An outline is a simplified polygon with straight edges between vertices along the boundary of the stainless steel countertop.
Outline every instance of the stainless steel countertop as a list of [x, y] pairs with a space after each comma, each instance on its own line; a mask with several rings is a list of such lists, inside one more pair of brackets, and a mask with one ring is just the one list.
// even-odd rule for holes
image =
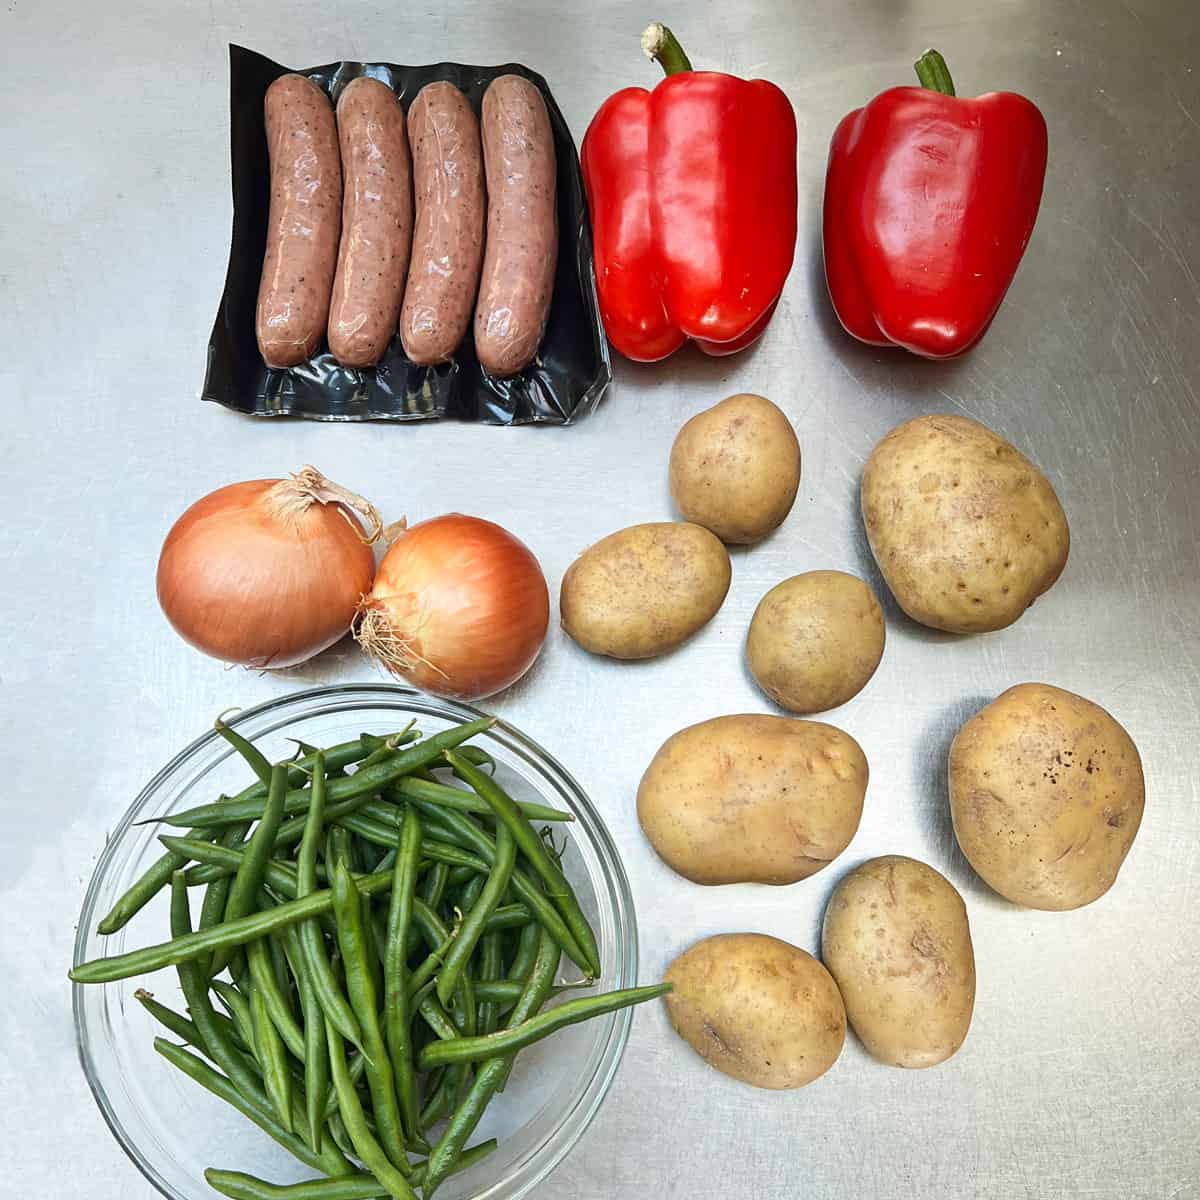
[[[619, 526], [671, 515], [664, 471], [672, 435], [688, 416], [739, 389], [772, 396], [793, 418], [805, 452], [802, 491], [787, 525], [763, 546], [735, 553], [731, 595], [713, 624], [675, 655], [636, 666], [591, 659], [555, 631], [533, 674], [492, 706], [558, 754], [603, 810], [625, 858], [640, 910], [643, 978], [652, 979], [689, 942], [712, 931], [764, 930], [815, 950], [822, 905], [844, 869], [878, 852], [912, 853], [949, 874], [968, 902], [980, 976], [976, 1017], [964, 1050], [935, 1071], [908, 1073], [874, 1064], [852, 1039], [830, 1074], [798, 1093], [761, 1093], [706, 1069], [654, 1009], [639, 1013], [620, 1075], [593, 1127], [536, 1196], [920, 1200], [1200, 1198], [1200, 1118], [1195, 1057], [1200, 1041], [1200, 793], [1195, 759], [1200, 723], [1200, 484], [1200, 6], [1193, 0], [856, 0], [805, 6], [774, 0], [645, 4], [445, 1], [404, 5], [305, 0], [273, 7], [216, 0], [95, 5], [8, 0], [0, 9], [0, 198], [0, 495], [0, 714], [6, 771], [0, 802], [0, 1084], [7, 1150], [0, 1194], [148, 1198], [153, 1194], [106, 1131], [76, 1061], [65, 972], [83, 890], [107, 831], [149, 775], [223, 710], [317, 683], [376, 677], [348, 645], [283, 676], [232, 672], [188, 649], [157, 611], [152, 574], [163, 534], [186, 504], [225, 481], [282, 473], [307, 462], [413, 520], [457, 508], [498, 519], [536, 548], [553, 586], [579, 550]], [[229, 236], [226, 43], [236, 41], [298, 66], [340, 57], [526, 63], [546, 73], [578, 138], [604, 95], [629, 82], [654, 83], [636, 36], [650, 16], [672, 23], [700, 66], [771, 77], [790, 93], [800, 124], [801, 232], [795, 269], [769, 332], [758, 348], [726, 362], [687, 352], [658, 368], [617, 364], [614, 392], [592, 420], [570, 429], [342, 426], [244, 420], [196, 400]], [[641, 838], [632, 800], [639, 775], [660, 742], [683, 725], [721, 713], [769, 709], [742, 669], [741, 642], [758, 597], [781, 577], [819, 566], [859, 571], [880, 587], [856, 514], [858, 472], [874, 441], [899, 420], [927, 411], [967, 412], [1010, 437], [1050, 474], [1072, 522], [1072, 556], [1061, 582], [1008, 632], [959, 640], [914, 627], [888, 601], [888, 651], [872, 685], [831, 719], [861, 740], [873, 774], [860, 833], [833, 868], [796, 887], [700, 889], [669, 873]], [[820, 193], [828, 138], [840, 115], [891, 84], [911, 82], [909, 63], [929, 43], [945, 51], [963, 94], [1008, 87], [1036, 99], [1051, 126], [1050, 170], [1040, 219], [1016, 282], [986, 341], [962, 361], [936, 365], [850, 343], [832, 318], [819, 268]], [[945, 749], [962, 719], [1007, 686], [1036, 678], [1096, 699], [1128, 726], [1144, 756], [1149, 793], [1144, 825], [1115, 889], [1095, 905], [1069, 915], [1020, 911], [987, 892], [955, 849], [945, 797]]]

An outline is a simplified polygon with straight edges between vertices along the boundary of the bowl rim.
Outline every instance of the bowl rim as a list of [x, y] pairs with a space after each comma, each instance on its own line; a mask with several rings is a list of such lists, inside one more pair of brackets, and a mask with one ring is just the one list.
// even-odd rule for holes
[[[622, 933], [623, 953], [617, 967], [619, 988], [636, 985], [639, 957], [637, 917], [630, 885], [619, 851], [599, 811], [573, 775], [542, 746], [507, 720], [460, 701], [442, 698], [399, 684], [367, 681], [299, 689], [223, 715], [224, 724], [234, 727], [328, 700], [338, 707], [299, 714], [293, 719], [351, 708], [368, 708], [386, 698], [391, 708], [410, 707], [419, 712], [467, 721], [490, 715], [496, 723], [483, 735], [494, 737], [554, 781], [576, 816], [576, 823], [597, 855], [613, 907], [614, 926]], [[609, 1015], [609, 1033], [592, 1075], [580, 1083], [573, 1097], [549, 1132], [519, 1158], [506, 1175], [473, 1194], [469, 1200], [517, 1200], [549, 1175], [580, 1139], [603, 1103], [623, 1057], [632, 1021], [632, 1009], [626, 1008]], [[85, 892], [74, 941], [73, 966], [85, 961], [100, 890], [123, 839], [165, 782], [188, 763], [224, 741], [210, 728], [179, 751], [146, 782], [105, 841]], [[113, 986], [72, 983], [72, 1012], [77, 1055], [96, 1105], [115, 1140], [144, 1177], [168, 1200], [182, 1199], [144, 1153], [115, 1112], [92, 1056], [92, 1037], [84, 1009], [85, 988]], [[256, 738], [275, 733], [291, 722], [286, 720], [258, 731]]]

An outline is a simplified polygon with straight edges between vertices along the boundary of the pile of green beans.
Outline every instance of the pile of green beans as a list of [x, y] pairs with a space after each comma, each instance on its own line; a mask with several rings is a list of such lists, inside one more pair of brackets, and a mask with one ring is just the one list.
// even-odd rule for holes
[[[219, 719], [216, 728], [252, 769], [256, 780], [237, 794], [162, 820], [188, 832], [160, 837], [166, 851], [99, 922], [102, 934], [118, 931], [162, 889], [170, 889], [170, 940], [75, 966], [69, 976], [78, 984], [112, 982], [175, 966], [188, 1015], [178, 1013], [140, 989], [135, 998], [179, 1042], [157, 1037], [154, 1047], [169, 1063], [224, 1100], [323, 1178], [292, 1185], [276, 1185], [241, 1173], [211, 1169], [205, 1175], [213, 1189], [235, 1200], [337, 1200], [430, 1197], [448, 1176], [485, 1158], [496, 1142], [466, 1146], [492, 1098], [503, 1089], [518, 1051], [563, 1027], [665, 994], [666, 984], [581, 997], [541, 1011], [557, 993], [563, 956], [577, 965], [588, 987], [602, 972], [595, 936], [559, 863], [550, 829], [572, 814], [510, 799], [486, 768], [495, 764], [469, 740], [493, 724], [485, 717], [423, 739], [411, 728], [386, 738], [370, 735], [323, 750], [302, 745], [293, 759], [272, 765], [257, 747]], [[203, 894], [195, 924], [191, 900]]]

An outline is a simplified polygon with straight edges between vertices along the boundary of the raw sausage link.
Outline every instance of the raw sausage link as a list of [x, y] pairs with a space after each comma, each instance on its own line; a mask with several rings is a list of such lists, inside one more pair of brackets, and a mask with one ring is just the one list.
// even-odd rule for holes
[[267, 244], [258, 297], [256, 331], [260, 352], [269, 367], [289, 367], [305, 361], [317, 350], [326, 327], [339, 239], [342, 186], [334, 113], [326, 94], [306, 77], [290, 73], [274, 81], [265, 93], [265, 118], [271, 178], [271, 194]]
[[488, 195], [487, 243], [474, 328], [476, 353], [483, 368], [495, 376], [510, 376], [533, 361], [544, 333], [554, 285], [558, 245], [555, 145], [548, 115], [540, 90], [522, 76], [504, 75], [493, 81], [483, 97], [481, 126]]
[[412, 362], [425, 365], [446, 361], [460, 345], [468, 326], [477, 289], [483, 252], [484, 210], [482, 157], [478, 122], [462, 92], [447, 82], [435, 82], [420, 90], [408, 113], [408, 132], [412, 152], [415, 212], [412, 258], [400, 322], [400, 333], [406, 355]]
[[412, 242], [412, 180], [405, 118], [397, 97], [386, 84], [366, 76], [350, 81], [339, 98], [336, 111], [344, 190], [341, 239], [328, 325], [328, 340], [331, 353], [345, 366], [364, 367], [376, 364], [385, 352], [397, 326]]

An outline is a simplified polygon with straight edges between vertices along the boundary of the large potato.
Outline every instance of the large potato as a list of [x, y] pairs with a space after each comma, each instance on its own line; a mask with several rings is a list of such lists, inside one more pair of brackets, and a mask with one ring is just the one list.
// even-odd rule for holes
[[787, 579], [770, 590], [759, 603], [751, 622], [746, 645], [747, 664], [758, 685], [777, 703], [795, 713], [808, 714], [822, 712], [847, 702], [865, 686], [881, 661], [885, 640], [884, 616], [873, 591], [862, 580], [839, 571], [813, 571]]
[[562, 627], [577, 643], [590, 652], [622, 659], [646, 659], [673, 649], [706, 624], [719, 609], [730, 586], [731, 566], [727, 550], [711, 532], [697, 525], [682, 523], [653, 523], [634, 526], [605, 537], [583, 553], [567, 571], [561, 584], [560, 611]]
[[723, 542], [744, 544], [759, 541], [783, 522], [793, 505], [800, 481], [801, 451], [794, 430], [784, 413], [766, 397], [739, 393], [692, 417], [678, 433], [670, 455], [669, 480], [672, 497], [685, 518], [714, 532]]
[[966, 1037], [972, 1016], [976, 982], [974, 958], [965, 905], [955, 888], [932, 867], [903, 856], [887, 856], [867, 861], [846, 876], [836, 888], [826, 909], [822, 937], [822, 958], [839, 986], [851, 1027], [871, 1054], [887, 1064], [916, 1069], [936, 1065], [955, 1053]]
[[870, 546], [888, 585], [906, 614], [922, 624], [956, 633], [993, 631], [1010, 625], [1058, 579], [1070, 551], [1068, 523], [1053, 488], [1039, 470], [1009, 443], [976, 421], [956, 415], [921, 416], [890, 431], [874, 449], [862, 473], [861, 506]]
[[1145, 800], [1143, 771], [1137, 748], [1124, 728], [1105, 710], [1078, 695], [1044, 684], [1030, 683], [1010, 688], [963, 725], [950, 748], [949, 787], [954, 828], [961, 848], [975, 870], [996, 892], [1016, 903], [1044, 910], [1068, 910], [1091, 903], [1110, 889], [1139, 829]]
[[790, 884], [818, 872], [846, 848], [859, 826], [868, 779], [868, 763], [856, 740], [840, 730], [822, 723], [765, 715], [724, 716], [688, 727], [666, 740], [641, 779], [637, 798], [639, 821], [656, 852], [673, 869], [696, 883], [719, 884], [738, 882]]
[[787, 942], [764, 935], [743, 933], [712, 936], [694, 945], [673, 962], [664, 977], [675, 986], [665, 999], [672, 1027], [712, 1066], [736, 1079], [764, 1088], [784, 1089], [802, 1087], [822, 1075], [837, 1059], [845, 1042], [846, 1016], [839, 990], [827, 971], [815, 958]]

